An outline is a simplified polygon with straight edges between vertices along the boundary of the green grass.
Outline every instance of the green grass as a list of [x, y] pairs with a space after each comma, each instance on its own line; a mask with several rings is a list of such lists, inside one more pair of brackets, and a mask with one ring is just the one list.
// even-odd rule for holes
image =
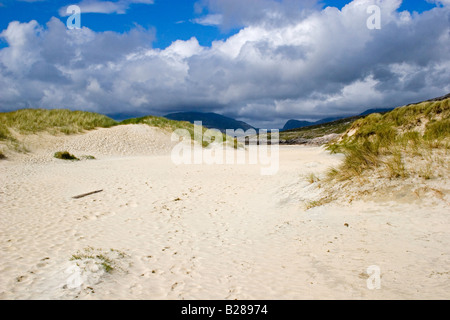
[[90, 155], [84, 155], [80, 157], [81, 159], [86, 160], [96, 160], [96, 158], [94, 156]]
[[[405, 159], [417, 156], [421, 156], [432, 153], [434, 149], [445, 149], [449, 146], [450, 136], [450, 99], [439, 101], [425, 102], [414, 105], [405, 106], [384, 114], [372, 114], [354, 122], [344, 135], [342, 141], [327, 145], [331, 153], [342, 153], [346, 156], [340, 168], [330, 171], [329, 178], [339, 180], [347, 180], [359, 175], [366, 171], [381, 167], [385, 169], [390, 178], [407, 178], [410, 174], [405, 165]], [[422, 176], [430, 177], [428, 168]]]
[[[336, 134], [341, 134], [347, 131], [351, 126], [354, 121], [361, 118], [361, 116], [357, 116], [338, 120], [327, 123], [315, 125], [294, 129], [283, 131], [280, 132], [280, 141], [288, 141], [300, 138], [307, 139], [312, 139], [335, 133]], [[270, 132], [269, 135], [270, 138]]]
[[111, 273], [113, 271], [117, 269], [121, 269], [118, 264], [118, 260], [125, 258], [127, 255], [123, 252], [118, 250], [112, 249], [108, 251], [97, 249], [90, 247], [88, 247], [83, 250], [79, 251], [70, 258], [71, 261], [75, 261], [80, 260], [78, 261], [93, 260], [97, 264], [101, 266], [107, 273]]
[[419, 177], [420, 177], [426, 180], [429, 180], [433, 178], [433, 174], [432, 163], [430, 162], [429, 161], [425, 167], [420, 169], [418, 172]]
[[431, 121], [431, 122], [427, 124], [426, 129], [424, 136], [425, 139], [429, 141], [438, 140], [439, 140], [443, 137], [448, 136], [450, 131], [450, 119], [446, 119], [435, 121]]
[[63, 160], [71, 160], [78, 161], [79, 159], [73, 155], [66, 151], [58, 152], [57, 151], [54, 155], [55, 158]]
[[9, 130], [6, 125], [2, 122], [4, 121], [0, 122], [0, 141], [2, 140], [6, 140], [7, 138], [11, 136], [11, 134]]
[[[166, 118], [162, 117], [150, 116], [143, 117], [130, 119], [125, 120], [120, 123], [121, 125], [136, 124], [146, 124], [153, 127], [156, 127], [170, 131], [174, 131], [178, 129], [185, 129], [189, 131], [189, 132], [194, 131], [194, 125], [188, 122], [170, 120]], [[206, 128], [202, 128], [202, 132], [206, 132]]]
[[404, 162], [402, 158], [402, 153], [399, 151], [395, 151], [384, 163], [388, 172], [388, 177], [391, 178], [405, 178], [409, 176], [409, 174], [405, 168], [405, 166]]
[[[179, 129], [184, 129], [188, 131], [193, 139], [201, 143], [204, 148], [210, 144], [202, 139], [203, 135], [207, 130], [204, 126], [196, 130], [194, 125], [188, 122], [174, 121], [161, 117], [149, 116], [130, 119], [118, 122], [104, 115], [90, 112], [76, 111], [61, 109], [45, 110], [47, 109], [23, 109], [6, 113], [0, 113], [0, 143], [2, 142], [8, 147], [18, 152], [28, 152], [27, 148], [16, 137], [15, 133], [23, 135], [45, 132], [55, 135], [60, 134], [67, 134], [67, 135], [80, 133], [98, 128], [107, 128], [118, 125], [137, 124], [146, 124], [153, 127], [157, 127], [170, 132]], [[237, 148], [237, 140], [221, 133], [222, 141], [226, 141]]]
[[15, 111], [6, 113], [0, 113], [0, 143], [3, 142], [8, 148], [21, 153], [27, 153], [28, 149], [21, 141], [17, 139], [14, 133], [21, 134], [34, 134], [43, 132], [47, 132], [54, 135], [59, 134], [72, 134], [79, 133], [101, 127], [106, 128], [119, 124], [114, 120], [104, 115], [88, 112], [64, 110], [25, 109]]
[[11, 136], [11, 129], [22, 134], [32, 134], [42, 132], [48, 132], [54, 134], [58, 133], [69, 134], [80, 133], [86, 130], [90, 130], [101, 127], [105, 128], [113, 126], [118, 124], [115, 120], [103, 115], [95, 113], [79, 111], [74, 111], [59, 109], [52, 110], [38, 109], [23, 109], [7, 113], [0, 113], [0, 139], [5, 139]]
[[314, 182], [319, 182], [320, 180], [314, 173], [310, 173], [307, 177], [306, 180], [311, 184], [316, 183]]
[[94, 260], [98, 260], [100, 265], [102, 266], [105, 271], [109, 273], [113, 271], [114, 269], [114, 265], [113, 261], [104, 255], [102, 254], [95, 254], [77, 253], [79, 254], [72, 255], [71, 260], [85, 260], [89, 259]]
[[332, 202], [334, 199], [330, 197], [324, 197], [320, 199], [315, 201], [309, 201], [305, 203], [305, 209], [308, 210], [312, 209], [313, 208], [322, 206]]

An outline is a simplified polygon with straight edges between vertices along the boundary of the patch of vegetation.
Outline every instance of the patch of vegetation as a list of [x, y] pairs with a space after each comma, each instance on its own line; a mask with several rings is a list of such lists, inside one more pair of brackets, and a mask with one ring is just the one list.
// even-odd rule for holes
[[433, 175], [432, 163], [428, 162], [424, 168], [419, 169], [418, 173], [419, 177], [424, 178], [422, 179], [428, 180], [432, 179]]
[[389, 178], [405, 178], [409, 175], [406, 169], [405, 170], [405, 165], [402, 159], [402, 155], [401, 152], [397, 151], [392, 154], [392, 155], [385, 163], [387, 170], [388, 170]]
[[299, 139], [312, 139], [335, 133], [336, 134], [341, 134], [347, 131], [351, 127], [353, 122], [358, 119], [362, 118], [362, 116], [354, 116], [356, 117], [351, 117], [334, 121], [327, 123], [320, 124], [294, 129], [283, 131], [280, 132], [280, 141], [289, 141]]
[[48, 110], [44, 109], [24, 109], [6, 113], [0, 113], [0, 139], [6, 139], [11, 137], [11, 129], [22, 134], [30, 134], [42, 132], [70, 134], [79, 133], [88, 130], [92, 130], [99, 127], [106, 128], [119, 124], [115, 120], [100, 114], [88, 112], [59, 109]]
[[9, 130], [3, 122], [0, 122], [0, 141], [3, 141], [7, 139], [11, 136], [11, 134]]
[[[170, 120], [162, 117], [149, 116], [125, 120], [120, 123], [104, 115], [88, 112], [59, 109], [48, 110], [44, 109], [24, 109], [6, 113], [0, 113], [0, 142], [4, 141], [8, 147], [18, 152], [28, 152], [27, 148], [16, 138], [18, 134], [34, 134], [42, 132], [46, 132], [54, 135], [59, 134], [65, 134], [67, 135], [80, 133], [98, 128], [107, 128], [118, 125], [137, 124], [146, 124], [153, 127], [157, 127], [172, 132], [178, 129], [184, 129], [188, 131], [192, 140], [200, 142], [203, 147], [207, 147], [210, 143], [202, 139], [203, 135], [208, 129], [204, 127], [195, 130], [196, 126], [188, 122]], [[238, 144], [237, 140], [233, 138], [221, 133], [222, 140], [237, 148]]]
[[61, 152], [56, 152], [54, 155], [54, 157], [58, 159], [65, 160], [79, 161], [79, 159], [75, 156], [66, 151], [59, 151]]
[[324, 197], [318, 200], [313, 201], [309, 201], [305, 204], [306, 208], [306, 210], [309, 210], [316, 207], [319, 207], [332, 202], [333, 200], [333, 198], [329, 197]]
[[320, 179], [313, 173], [309, 174], [307, 177], [307, 181], [311, 184], [315, 183], [316, 182], [320, 181]]
[[446, 118], [448, 119], [442, 119], [437, 121], [435, 120], [430, 121], [426, 126], [426, 130], [423, 138], [429, 141], [440, 140], [445, 137], [449, 135], [450, 129], [450, 119]]
[[0, 149], [0, 160], [3, 159], [7, 158], [6, 157]]
[[80, 159], [85, 160], [95, 160], [97, 159], [93, 156], [89, 155], [84, 155], [80, 157]]
[[[439, 101], [430, 101], [398, 108], [384, 114], [372, 114], [353, 123], [340, 141], [328, 145], [328, 149], [333, 153], [343, 153], [345, 157], [342, 166], [329, 172], [329, 179], [341, 181], [360, 175], [367, 170], [371, 170], [381, 167], [385, 169], [389, 178], [406, 178], [413, 172], [409, 172], [404, 160], [417, 156], [424, 156], [432, 154], [434, 149], [447, 149], [450, 139], [450, 98]], [[430, 169], [428, 165], [426, 171], [421, 174], [426, 178], [432, 177], [429, 173]]]
[[103, 268], [105, 272], [110, 273], [115, 270], [120, 268], [118, 262], [119, 259], [123, 259], [127, 256], [124, 252], [114, 249], [110, 249], [109, 251], [105, 251], [100, 249], [95, 249], [91, 247], [88, 247], [83, 250], [76, 253], [69, 259], [72, 261], [79, 261], [81, 262], [92, 261]]
[[5, 113], [0, 113], [0, 141], [4, 141], [9, 148], [17, 152], [25, 153], [29, 150], [16, 138], [16, 134], [34, 134], [43, 132], [47, 132], [51, 134], [75, 134], [101, 127], [106, 128], [119, 124], [114, 120], [104, 115], [88, 112], [56, 109], [52, 110], [38, 109], [24, 109]]

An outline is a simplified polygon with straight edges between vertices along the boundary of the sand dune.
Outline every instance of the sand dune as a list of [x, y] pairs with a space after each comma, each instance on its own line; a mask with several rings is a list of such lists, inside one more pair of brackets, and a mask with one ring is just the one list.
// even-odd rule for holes
[[171, 141], [171, 134], [161, 129], [141, 124], [135, 125], [123, 125], [110, 128], [103, 128], [76, 135], [53, 135], [46, 133], [42, 133], [30, 135], [19, 135], [19, 139], [27, 149], [32, 152], [25, 154], [11, 153], [7, 155], [15, 160], [20, 160], [37, 162], [58, 161], [52, 159], [53, 155], [56, 151], [68, 151], [78, 156], [89, 155], [99, 158], [118, 156], [144, 156], [169, 154], [175, 143]]
[[[327, 169], [340, 163], [342, 157], [329, 154], [320, 147], [280, 147], [280, 171], [274, 176], [262, 176], [258, 165], [174, 165], [169, 154], [173, 145], [168, 134], [143, 126], [127, 126], [93, 131], [82, 135], [47, 139], [29, 136], [27, 143], [34, 154], [0, 162], [0, 299], [398, 299], [450, 299], [450, 248], [448, 204], [441, 200], [409, 202], [356, 200], [351, 203], [336, 202], [305, 211], [305, 202], [316, 198], [321, 191], [317, 183], [311, 184], [306, 178], [311, 172], [322, 178]], [[66, 162], [52, 158], [53, 152], [65, 149], [78, 155], [89, 154], [98, 158], [93, 161]], [[381, 271], [381, 290], [370, 290], [367, 286], [367, 267], [377, 265]], [[77, 200], [72, 196], [100, 189], [104, 192]], [[114, 269], [107, 272], [105, 264]]]

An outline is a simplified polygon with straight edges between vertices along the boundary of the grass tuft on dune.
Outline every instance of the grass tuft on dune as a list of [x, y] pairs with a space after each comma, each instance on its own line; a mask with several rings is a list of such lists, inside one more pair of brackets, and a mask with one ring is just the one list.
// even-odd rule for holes
[[100, 127], [107, 128], [118, 124], [115, 120], [100, 114], [88, 112], [59, 109], [48, 110], [44, 109], [23, 109], [5, 113], [0, 113], [0, 143], [5, 144], [7, 148], [17, 152], [26, 153], [30, 150], [21, 142], [20, 135], [35, 134], [45, 132], [55, 135], [60, 134], [65, 134], [69, 135], [95, 129]]
[[55, 158], [63, 160], [73, 160], [78, 161], [79, 159], [73, 155], [66, 151], [58, 151], [60, 152], [56, 152], [54, 155]]
[[337, 120], [330, 122], [294, 129], [287, 130], [279, 132], [280, 141], [287, 141], [297, 139], [312, 139], [325, 136], [331, 134], [342, 134], [346, 132], [351, 126], [354, 121], [361, 118], [361, 116], [354, 116], [356, 117], [351, 117]]
[[54, 134], [60, 133], [67, 134], [73, 134], [101, 127], [105, 128], [117, 125], [116, 121], [106, 116], [95, 113], [79, 111], [75, 111], [60, 109], [56, 110], [34, 109], [24, 109], [6, 113], [0, 113], [0, 139], [6, 140], [12, 136], [11, 129], [21, 134], [32, 134], [42, 132], [48, 132]]
[[[332, 169], [329, 173], [329, 179], [343, 181], [348, 180], [356, 176], [361, 176], [364, 172], [378, 168], [385, 172], [388, 178], [407, 178], [408, 176], [430, 171], [432, 166], [444, 162], [443, 157], [447, 155], [450, 145], [450, 98], [439, 101], [432, 101], [400, 107], [384, 114], [372, 114], [362, 119], [355, 121], [339, 141], [328, 145], [328, 149], [334, 153], [342, 153], [346, 156], [343, 163], [338, 169]], [[425, 168], [419, 167], [413, 163], [418, 159], [423, 160]]]

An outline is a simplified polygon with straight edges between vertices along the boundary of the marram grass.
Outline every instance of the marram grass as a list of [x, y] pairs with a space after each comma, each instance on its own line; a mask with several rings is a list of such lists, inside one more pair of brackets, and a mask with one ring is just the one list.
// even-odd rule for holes
[[[162, 117], [150, 116], [130, 119], [118, 122], [104, 115], [90, 112], [78, 111], [74, 111], [63, 109], [55, 109], [51, 110], [41, 109], [24, 109], [6, 113], [0, 113], [0, 142], [5, 142], [10, 146], [17, 151], [23, 152], [27, 149], [21, 146], [20, 142], [15, 137], [15, 133], [20, 134], [34, 134], [43, 132], [47, 132], [51, 134], [67, 134], [67, 135], [80, 133], [98, 128], [107, 128], [118, 125], [137, 124], [146, 124], [153, 127], [157, 127], [169, 131], [173, 131], [179, 129], [186, 129], [190, 134], [192, 139], [201, 142], [203, 147], [207, 147], [209, 143], [203, 140], [201, 136], [196, 133], [201, 132], [202, 136], [208, 128], [202, 127], [199, 130], [195, 130], [195, 126], [188, 122], [170, 120]], [[237, 140], [226, 135], [222, 134], [223, 140], [233, 144], [236, 149], [237, 146]]]
[[72, 134], [101, 127], [110, 127], [118, 124], [116, 121], [106, 116], [95, 113], [79, 111], [74, 111], [62, 109], [55, 110], [35, 109], [24, 109], [6, 113], [0, 113], [0, 139], [4, 139], [11, 136], [10, 130], [14, 130], [21, 134], [32, 134], [42, 132]]
[[69, 160], [78, 161], [79, 159], [75, 156], [66, 151], [58, 151], [60, 152], [56, 152], [54, 155], [55, 158], [63, 160]]
[[[405, 166], [404, 159], [428, 154], [435, 149], [447, 149], [450, 141], [450, 98], [435, 102], [427, 102], [401, 107], [384, 114], [372, 114], [362, 119], [356, 120], [339, 141], [328, 145], [328, 150], [334, 153], [343, 153], [345, 157], [343, 164], [338, 168], [329, 171], [329, 179], [343, 181], [362, 174], [366, 171], [381, 167], [385, 169], [389, 178], [406, 178], [410, 174]], [[421, 175], [430, 176], [427, 172]]]

